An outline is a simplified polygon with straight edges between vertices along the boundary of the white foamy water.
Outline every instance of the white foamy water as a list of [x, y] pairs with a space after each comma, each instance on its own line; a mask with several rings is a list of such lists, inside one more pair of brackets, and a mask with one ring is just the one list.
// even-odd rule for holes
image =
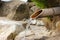
[[4, 25], [8, 24], [11, 25], [15, 24], [22, 25], [21, 23], [17, 21], [5, 20], [0, 20], [0, 24]]
[[27, 2], [29, 0], [19, 0], [22, 1]]
[[[0, 40], [6, 40], [10, 34], [16, 32], [17, 33], [23, 30], [24, 29], [21, 22], [17, 21], [7, 20], [8, 19], [4, 20], [0, 20]], [[17, 28], [18, 28], [18, 29], [17, 30]]]
[[[29, 29], [32, 19], [30, 18], [27, 22], [27, 24], [24, 37], [23, 40], [26, 40], [26, 33], [28, 36], [27, 32]], [[35, 24], [35, 21], [34, 22]]]

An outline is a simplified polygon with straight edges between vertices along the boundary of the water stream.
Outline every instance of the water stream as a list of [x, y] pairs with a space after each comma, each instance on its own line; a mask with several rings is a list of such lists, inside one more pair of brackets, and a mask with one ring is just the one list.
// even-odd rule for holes
[[21, 40], [26, 40], [26, 36], [27, 32], [29, 29], [32, 19], [30, 18], [27, 22], [27, 26], [26, 26], [24, 38]]

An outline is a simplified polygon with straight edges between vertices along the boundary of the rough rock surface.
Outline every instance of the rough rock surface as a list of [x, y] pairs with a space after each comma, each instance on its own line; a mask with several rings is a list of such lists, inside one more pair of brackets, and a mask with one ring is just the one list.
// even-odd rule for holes
[[[6, 17], [7, 15], [7, 18], [17, 20], [20, 20], [24, 18], [28, 18], [29, 16], [29, 8], [27, 3], [17, 0], [13, 0], [10, 2], [4, 2], [0, 3], [1, 7], [0, 5], [0, 12], [1, 16], [5, 16]], [[19, 18], [20, 19], [18, 19], [18, 18]]]

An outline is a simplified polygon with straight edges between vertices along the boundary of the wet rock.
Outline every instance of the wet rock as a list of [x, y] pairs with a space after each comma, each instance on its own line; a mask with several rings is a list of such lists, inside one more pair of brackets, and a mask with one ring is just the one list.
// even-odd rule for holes
[[36, 25], [39, 26], [45, 26], [45, 23], [41, 20], [37, 20], [37, 21]]
[[60, 40], [60, 34], [59, 36], [51, 37], [47, 39], [44, 40]]
[[38, 20], [33, 19], [32, 21], [31, 19], [31, 25], [36, 25], [37, 21]]
[[[39, 39], [42, 38], [43, 36], [47, 36], [47, 37], [49, 36], [50, 32], [48, 32], [48, 30], [45, 27], [41, 26], [39, 27], [39, 26], [36, 26], [36, 25], [34, 26], [33, 25], [30, 26], [31, 27], [31, 30], [25, 30], [25, 31], [23, 31], [16, 36], [15, 38], [15, 40], [23, 40], [23, 39], [26, 39], [26, 40], [34, 40], [34, 39]], [[26, 35], [24, 36], [24, 35]], [[25, 38], [24, 38], [25, 37]]]
[[[15, 40], [20, 40], [25, 39], [24, 36], [26, 35], [26, 40], [27, 38], [30, 39], [34, 37], [34, 33], [30, 30], [26, 30], [28, 31], [24, 31], [20, 33], [16, 36]], [[28, 36], [33, 36], [31, 37]], [[28, 33], [26, 33], [26, 32], [27, 32]]]

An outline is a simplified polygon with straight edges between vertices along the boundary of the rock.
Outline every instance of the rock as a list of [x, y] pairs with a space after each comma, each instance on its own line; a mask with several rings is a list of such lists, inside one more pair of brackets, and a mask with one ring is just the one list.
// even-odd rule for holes
[[24, 19], [24, 18], [28, 19], [29, 17], [29, 8], [27, 4], [25, 3], [21, 4], [16, 10], [16, 13], [14, 17], [13, 16], [13, 20], [19, 20], [17, 21]]
[[49, 18], [45, 17], [40, 19], [44, 22], [46, 28], [49, 30], [53, 29], [53, 24], [51, 20]]
[[39, 26], [45, 26], [45, 23], [41, 20], [37, 20], [37, 21], [36, 25]]
[[[17, 0], [13, 0], [9, 2], [3, 2], [2, 6], [0, 8], [2, 14], [1, 15], [6, 17], [10, 19], [19, 20], [23, 19], [24, 18], [28, 18], [29, 16], [29, 8], [27, 4], [27, 3]], [[14, 4], [14, 5], [13, 6], [13, 4]]]
[[0, 20], [0, 40], [13, 40], [17, 34], [24, 30], [24, 28], [22, 24], [24, 22], [20, 22], [8, 20]]
[[57, 21], [56, 24], [56, 29], [59, 34], [60, 32], [60, 21]]
[[[29, 40], [39, 39], [42, 38], [44, 36], [48, 37], [50, 33], [49, 31], [48, 33], [48, 31], [45, 27], [41, 26], [40, 27], [35, 25], [36, 26], [31, 25], [30, 28], [31, 26], [31, 30], [26, 30], [19, 33], [15, 38], [15, 40], [24, 40], [22, 39]], [[24, 36], [25, 34], [25, 38]]]
[[45, 24], [42, 20], [38, 20], [35, 19], [31, 20], [31, 25], [43, 26], [45, 26]]
[[[27, 38], [28, 37], [28, 39], [34, 38], [32, 37], [30, 38], [29, 36], [31, 36], [35, 34], [30, 30], [26, 30], [28, 31], [24, 31], [20, 33], [16, 36], [15, 40], [20, 40], [24, 39], [25, 34]], [[26, 34], [26, 32], [27, 32], [27, 33]]]
[[44, 40], [60, 40], [60, 35], [53, 37], [48, 37], [50, 38]]
[[37, 21], [38, 20], [33, 19], [32, 21], [31, 19], [31, 25], [35, 25]]
[[0, 0], [0, 18], [2, 15], [2, 17], [6, 15], [6, 14], [3, 13], [3, 5], [4, 3]]

